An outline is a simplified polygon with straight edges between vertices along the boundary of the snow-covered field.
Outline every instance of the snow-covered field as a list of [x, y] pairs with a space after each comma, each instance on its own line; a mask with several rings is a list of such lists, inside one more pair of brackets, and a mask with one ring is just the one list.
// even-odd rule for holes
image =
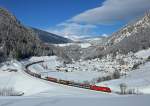
[[[47, 85], [49, 84], [42, 83], [40, 80], [33, 78], [28, 75], [25, 75], [27, 74], [23, 72], [23, 68], [20, 66], [22, 66], [19, 62], [15, 61], [12, 64], [8, 65], [4, 65], [0, 70], [0, 85], [1, 85], [0, 87], [6, 89], [4, 88], [9, 88], [11, 87], [18, 91], [24, 92], [26, 96], [27, 95], [30, 95], [38, 93], [45, 90], [47, 90], [53, 88]], [[16, 72], [10, 72], [6, 69], [10, 68], [11, 70], [11, 68], [19, 70]], [[2, 70], [7, 70], [5, 71]]]
[[[98, 97], [103, 95], [104, 96], [111, 96], [108, 94], [98, 92], [100, 93], [98, 93], [94, 91], [78, 88], [67, 86], [50, 82], [40, 79], [33, 77], [27, 74], [23, 71], [23, 67], [21, 63], [17, 61], [13, 61], [8, 65], [4, 64], [0, 69], [0, 87], [5, 89], [6, 88], [11, 87], [18, 91], [24, 92], [24, 96], [33, 96], [40, 97], [38, 96], [44, 97], [61, 96], [75, 96], [73, 95], [80, 96], [87, 96]], [[19, 70], [16, 72], [9, 72], [10, 67], [11, 68]]]
[[60, 79], [73, 81], [77, 82], [81, 82], [90, 81], [94, 79], [95, 78], [97, 78], [101, 76], [106, 76], [107, 74], [103, 72], [99, 73], [101, 72], [95, 72], [89, 71], [87, 72], [81, 71], [65, 72], [62, 71], [62, 72], [57, 71], [56, 69], [52, 67], [48, 69], [42, 69], [44, 68], [40, 65], [38, 64], [34, 64], [36, 65], [32, 65], [32, 66], [28, 68], [31, 70], [32, 70], [32, 72], [40, 73], [42, 76], [42, 77], [46, 77], [48, 76]]
[[[80, 61], [73, 64], [69, 64], [64, 66], [63, 62], [59, 60], [59, 58], [55, 56], [48, 57], [46, 56], [41, 57], [33, 57], [26, 61], [19, 62], [15, 60], [11, 61], [1, 64], [0, 71], [0, 88], [6, 88], [13, 87], [16, 91], [20, 92], [24, 92], [24, 96], [20, 97], [0, 97], [0, 106], [18, 106], [22, 105], [22, 106], [26, 105], [35, 106], [47, 106], [51, 105], [56, 106], [64, 106], [68, 105], [75, 106], [80, 105], [93, 106], [101, 104], [104, 106], [119, 106], [117, 105], [126, 106], [149, 106], [150, 104], [149, 99], [150, 95], [150, 62], [147, 62], [141, 65], [140, 65], [138, 69], [128, 71], [126, 76], [124, 76], [119, 79], [97, 83], [97, 85], [102, 85], [107, 86], [111, 88], [113, 92], [110, 94], [101, 92], [93, 91], [86, 89], [78, 88], [59, 84], [50, 82], [30, 76], [24, 72], [24, 64], [32, 62], [44, 60], [44, 63], [36, 64], [29, 67], [32, 71], [50, 76], [57, 77], [61, 79], [80, 81], [90, 80], [96, 77], [102, 76], [106, 75], [106, 72], [112, 72], [108, 70], [104, 70], [105, 68], [112, 69], [112, 66], [120, 67], [120, 63], [115, 60], [112, 60], [109, 56], [104, 59], [100, 60], [97, 59], [89, 61]], [[139, 62], [143, 62], [142, 58], [146, 59], [149, 56], [143, 57], [145, 52], [148, 56], [148, 50], [138, 52], [137, 58], [131, 55], [126, 56], [118, 55], [115, 59], [119, 59], [123, 57], [127, 68], [129, 65], [129, 69], [134, 64]], [[126, 83], [129, 90], [131, 88], [136, 90], [143, 95], [127, 95], [125, 96], [116, 94], [115, 91], [120, 92], [119, 84]], [[55, 70], [57, 66], [61, 66], [64, 68], [68, 67], [75, 70], [68, 70], [68, 72]], [[103, 68], [103, 71], [95, 70], [99, 68]], [[17, 69], [17, 72], [12, 71], [10, 72], [11, 69]], [[91, 65], [92, 67], [87, 67]], [[82, 70], [77, 70], [81, 68]], [[86, 67], [85, 70], [83, 67]]]
[[[55, 105], [57, 106], [61, 104], [62, 105], [69, 105], [73, 103], [78, 102], [77, 104], [83, 103], [86, 104], [86, 102], [81, 101], [82, 97], [84, 101], [90, 100], [89, 99], [89, 97], [92, 98], [95, 105], [95, 99], [93, 98], [98, 98], [113, 97], [113, 95], [105, 93], [97, 92], [85, 89], [77, 88], [63, 85], [45, 81], [37, 78], [35, 78], [27, 74], [23, 71], [23, 68], [21, 63], [17, 61], [14, 61], [10, 62], [4, 63], [0, 69], [0, 87], [6, 89], [4, 88], [13, 87], [16, 91], [20, 91], [24, 92], [24, 96], [22, 97], [18, 97], [12, 96], [14, 97], [10, 97], [4, 96], [6, 97], [0, 97], [0, 106], [23, 106], [27, 105], [32, 106], [44, 106]], [[10, 69], [17, 69], [17, 72], [10, 72], [9, 73]]]
[[62, 96], [56, 97], [24, 97], [11, 97], [1, 98], [0, 96], [0, 106], [101, 106], [99, 105], [106, 106], [149, 106], [150, 104], [149, 100], [150, 96], [150, 95], [143, 95], [139, 96], [128, 96], [110, 97], [77, 97], [68, 97]]
[[[110, 55], [106, 56], [105, 58], [99, 59], [95, 59], [83, 61], [79, 61], [72, 64], [66, 64], [64, 67], [62, 63], [60, 64], [56, 59], [52, 58], [49, 60], [54, 62], [52, 63], [48, 61], [44, 65], [48, 65], [46, 69], [43, 69], [43, 65], [42, 65], [38, 64], [31, 66], [30, 69], [34, 71], [35, 70], [40, 70], [38, 72], [45, 76], [49, 76], [54, 77], [60, 79], [69, 80], [78, 82], [91, 81], [94, 79], [105, 76], [110, 75], [116, 69], [121, 70], [121, 73], [126, 73], [127, 75], [115, 80], [107, 81], [100, 83], [96, 84], [99, 85], [107, 86], [109, 87], [114, 91], [120, 92], [120, 88], [119, 84], [124, 83], [126, 83], [128, 87], [128, 89], [133, 89], [137, 92], [148, 94], [150, 93], [150, 89], [149, 91], [150, 85], [150, 78], [149, 80], [150, 72], [150, 64], [149, 62], [145, 63], [143, 62], [148, 58], [149, 54], [149, 49], [145, 50], [143, 50], [136, 53], [135, 52], [135, 56], [133, 53], [129, 53], [128, 55], [124, 55], [118, 54], [115, 58]], [[140, 69], [133, 70], [134, 65], [141, 63], [139, 64], [141, 64], [139, 68]], [[60, 66], [62, 65], [62, 66], [59, 71], [57, 69], [56, 71], [56, 66]], [[51, 65], [55, 63], [57, 64], [53, 65]], [[122, 60], [124, 61], [119, 61]], [[67, 73], [66, 71], [67, 69]]]
[[30, 61], [35, 61], [44, 60], [43, 58], [45, 58], [45, 59], [46, 62], [38, 64], [33, 65], [28, 68], [31, 70], [32, 70], [32, 72], [40, 73], [43, 77], [49, 76], [60, 79], [73, 81], [78, 82], [90, 81], [95, 78], [102, 76], [106, 76], [106, 73], [104, 72], [100, 72], [94, 71], [96, 72], [89, 71], [83, 72], [85, 71], [76, 71], [78, 70], [70, 72], [60, 71], [56, 70], [57, 65], [58, 66], [62, 66], [64, 64], [60, 61], [58, 61], [58, 57], [54, 56], [50, 56], [52, 57], [45, 57], [41, 58], [41, 57], [36, 58], [36, 57], [31, 58]]
[[101, 59], [97, 58], [96, 59], [79, 61], [69, 64], [63, 64], [63, 62], [59, 60], [59, 58], [55, 56], [47, 57], [49, 56], [41, 57], [33, 57], [29, 60], [32, 61], [38, 61], [43, 60], [46, 62], [42, 63], [33, 65], [29, 67], [31, 71], [38, 73], [42, 75], [42, 77], [46, 77], [49, 76], [60, 79], [73, 81], [78, 82], [85, 82], [96, 83], [94, 82], [98, 80], [96, 79], [103, 77], [110, 76], [117, 70], [119, 70], [121, 74], [127, 73], [131, 71], [135, 64], [143, 63], [144, 60], [133, 55], [135, 54], [131, 53], [130, 53], [127, 55], [118, 54], [116, 57], [112, 57], [112, 55], [109, 55]]
[[[52, 83], [35, 78], [25, 73], [22, 69], [20, 62], [14, 61], [9, 66], [3, 65], [0, 70], [0, 81], [1, 87], [9, 87], [7, 86], [13, 87], [18, 91], [22, 91], [26, 94], [22, 97], [0, 97], [0, 106], [27, 106], [25, 105], [34, 106], [51, 106], [49, 105], [56, 106], [75, 106], [79, 105], [94, 106], [101, 104], [104, 106], [110, 106], [108, 105], [115, 106], [119, 105], [124, 106], [149, 106], [150, 104], [149, 99], [150, 95], [142, 95], [136, 96], [138, 95], [130, 96], [129, 95], [123, 96], [119, 96], [115, 94], [110, 94], [98, 92], [80, 88], [70, 87], [64, 85]], [[13, 68], [19, 70], [16, 72], [8, 72], [7, 69], [9, 68]], [[4, 73], [3, 69], [4, 70], [6, 71]]]

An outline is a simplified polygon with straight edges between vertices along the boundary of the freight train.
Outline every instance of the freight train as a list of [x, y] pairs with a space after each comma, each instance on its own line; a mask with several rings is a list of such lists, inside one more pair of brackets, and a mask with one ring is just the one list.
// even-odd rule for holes
[[51, 77], [47, 77], [46, 80], [57, 83], [70, 86], [82, 88], [87, 89], [98, 91], [101, 91], [110, 93], [111, 91], [111, 89], [107, 87], [105, 87], [93, 85], [81, 83], [77, 83], [72, 81], [64, 80], [60, 80], [56, 78]]
[[111, 89], [108, 87], [99, 86], [82, 83], [79, 83], [71, 81], [59, 79], [51, 77], [49, 77], [41, 78], [41, 75], [33, 72], [28, 69], [28, 67], [34, 64], [41, 63], [45, 61], [39, 61], [37, 62], [33, 62], [26, 65], [25, 68], [27, 69], [24, 71], [32, 76], [34, 76], [34, 77], [42, 79], [56, 83], [63, 84], [64, 85], [76, 87], [80, 88], [93, 90], [98, 91], [104, 92], [111, 93]]

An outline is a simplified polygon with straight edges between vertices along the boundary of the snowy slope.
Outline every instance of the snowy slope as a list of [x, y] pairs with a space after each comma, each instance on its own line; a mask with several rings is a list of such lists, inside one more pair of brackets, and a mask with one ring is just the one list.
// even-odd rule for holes
[[142, 93], [149, 94], [150, 94], [150, 62], [148, 62], [143, 65], [138, 68], [140, 69], [137, 69], [127, 74], [129, 75], [125, 76], [120, 79], [113, 80], [100, 83], [96, 84], [99, 85], [106, 85], [110, 87], [113, 91], [120, 91], [120, 89], [119, 84], [124, 83], [126, 83], [129, 89], [130, 88], [135, 88], [133, 89], [137, 90]]
[[[1, 87], [5, 87], [12, 86], [18, 91], [22, 91], [26, 94], [25, 95], [24, 97], [0, 97], [0, 106], [27, 106], [25, 105], [34, 106], [51, 106], [49, 105], [58, 106], [76, 106], [80, 105], [87, 106], [95, 106], [101, 104], [103, 104], [103, 106], [110, 106], [108, 105], [115, 106], [119, 106], [117, 105], [126, 106], [149, 106], [150, 104], [149, 99], [150, 95], [146, 95], [136, 96], [138, 95], [132, 96], [119, 96], [115, 94], [109, 94], [100, 92], [92, 91], [85, 89], [72, 87], [64, 86], [66, 85], [57, 84], [41, 80], [30, 76], [23, 71], [21, 63], [16, 61], [14, 61], [8, 65], [3, 65], [0, 69], [0, 83]], [[18, 69], [18, 72], [14, 72], [2, 71], [7, 69], [8, 68]], [[149, 63], [144, 66], [144, 67], [148, 69], [150, 64], [150, 63]], [[143, 77], [144, 75], [145, 78], [146, 74], [148, 79], [149, 74], [144, 72]], [[137, 74], [138, 77], [139, 74], [142, 75], [140, 72], [142, 72], [143, 71], [139, 71]], [[137, 78], [136, 75], [135, 74], [134, 78]]]
[[136, 53], [135, 54], [137, 57], [147, 59], [150, 55], [150, 48], [147, 48], [149, 49], [139, 51]]
[[[40, 79], [35, 78], [27, 74], [23, 71], [23, 67], [21, 63], [17, 61], [13, 61], [8, 64], [7, 66], [5, 62], [2, 67], [0, 69], [0, 83], [1, 87], [13, 87], [18, 91], [23, 91], [26, 95], [22, 97], [0, 97], [0, 106], [27, 106], [25, 105], [34, 106], [51, 106], [49, 105], [58, 106], [79, 106], [77, 105], [95, 106], [101, 104], [104, 106], [119, 106], [117, 105], [126, 106], [149, 106], [150, 104], [149, 99], [150, 95], [141, 95], [137, 96], [137, 95], [132, 96], [126, 95], [128, 96], [120, 96], [113, 93], [111, 94], [94, 91], [93, 91], [86, 89], [72, 87], [45, 81]], [[130, 87], [135, 87], [137, 88], [144, 93], [150, 93], [150, 78], [149, 80], [150, 72], [150, 62], [145, 64], [138, 69], [132, 72], [127, 76], [117, 80], [113, 80], [108, 82], [104, 82], [97, 85], [107, 85], [111, 87], [115, 92], [119, 89], [118, 84], [123, 83], [121, 82], [126, 82], [128, 83]], [[39, 60], [44, 59], [42, 58], [48, 59], [49, 57], [38, 58], [36, 57], [30, 59], [30, 62]], [[8, 72], [7, 69], [10, 69], [9, 68], [18, 70], [18, 72]], [[54, 60], [57, 58], [53, 57], [50, 57], [50, 60]]]
[[2, 70], [6, 69], [6, 67], [7, 66], [3, 66], [0, 71], [1, 75], [0, 73], [0, 82], [1, 88], [6, 88], [11, 87], [18, 91], [24, 92], [26, 96], [27, 95], [30, 95], [38, 93], [42, 91], [51, 89], [52, 87], [47, 84], [44, 83], [37, 79], [31, 77], [27, 75], [25, 75], [27, 74], [23, 72], [23, 68], [19, 66], [21, 66], [21, 64], [20, 63], [16, 61], [17, 62], [12, 63], [9, 67], [8, 65], [7, 68], [8, 68], [13, 69], [11, 68], [16, 69], [19, 71], [17, 72], [9, 72], [6, 70], [5, 72]]
[[[142, 33], [140, 35], [143, 33], [139, 32], [142, 30], [140, 29], [145, 30], [143, 32], [147, 33], [149, 35], [146, 31], [145, 29], [148, 28], [149, 31], [150, 25], [150, 14], [149, 13], [147, 14], [139, 20], [138, 20], [135, 22], [131, 24], [129, 24], [125, 26], [120, 30], [112, 35], [109, 39], [107, 43], [110, 44], [108, 43], [112, 44], [116, 44], [122, 41], [128, 37], [135, 35], [134, 34]], [[150, 38], [146, 37], [148, 39], [145, 39], [145, 37], [144, 38], [145, 40], [149, 39]], [[145, 36], [144, 34], [141, 36]]]

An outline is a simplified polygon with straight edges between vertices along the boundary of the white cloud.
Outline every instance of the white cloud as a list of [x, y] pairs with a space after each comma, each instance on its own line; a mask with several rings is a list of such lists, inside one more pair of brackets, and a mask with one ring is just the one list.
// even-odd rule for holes
[[[145, 11], [150, 9], [150, 0], [105, 0], [101, 6], [93, 9], [88, 10], [75, 16], [68, 20], [64, 21], [64, 22], [57, 25], [56, 26], [55, 28], [49, 28], [47, 31], [57, 34], [61, 36], [75, 40], [85, 37], [93, 36], [98, 36], [98, 32], [94, 32], [96, 28], [98, 29], [97, 25], [99, 24], [101, 25], [106, 24], [104, 25], [111, 24], [116, 24], [116, 22], [123, 21], [134, 18], [137, 16], [142, 15]], [[105, 34], [104, 34], [100, 36], [109, 36]], [[103, 32], [106, 33], [108, 32]], [[101, 30], [100, 28], [99, 30]]]
[[102, 6], [92, 9], [86, 11], [80, 14], [75, 16], [71, 19], [68, 21], [75, 22], [81, 23], [80, 22], [91, 24], [111, 24], [117, 22], [115, 21], [119, 21], [126, 20], [139, 15], [142, 15], [145, 11], [150, 9], [150, 0], [106, 0], [102, 5]]
[[58, 35], [63, 36], [70, 39], [75, 40], [77, 40], [81, 38], [87, 37], [92, 35], [92, 30], [96, 28], [96, 26], [94, 25], [86, 24], [86, 25], [75, 23], [69, 23], [65, 22], [67, 23], [62, 23], [57, 25], [56, 28], [51, 29], [53, 28], [51, 28], [46, 31], [48, 31], [54, 33]]

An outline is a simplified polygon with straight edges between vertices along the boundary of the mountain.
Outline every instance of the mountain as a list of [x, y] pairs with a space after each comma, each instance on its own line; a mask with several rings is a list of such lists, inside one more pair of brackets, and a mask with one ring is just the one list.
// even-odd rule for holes
[[145, 15], [133, 23], [130, 23], [125, 26], [118, 31], [112, 34], [112, 36], [108, 37], [103, 48], [97, 49], [93, 49], [94, 52], [88, 53], [89, 54], [85, 57], [88, 58], [92, 58], [99, 57], [112, 53], [115, 55], [117, 51], [118, 52], [125, 54], [129, 52], [136, 52], [140, 50], [146, 49], [150, 47], [150, 13], [146, 13]]
[[72, 40], [59, 36], [55, 34], [50, 33], [39, 29], [33, 28], [32, 27], [33, 30], [38, 36], [41, 40], [42, 41], [46, 43], [55, 44], [69, 43], [73, 42], [72, 41]]
[[18, 59], [25, 58], [36, 55], [52, 55], [53, 53], [53, 46], [49, 45], [50, 46], [44, 46], [44, 45], [41, 40], [40, 40], [36, 34], [32, 29], [28, 28], [21, 24], [21, 22], [17, 20], [15, 16], [11, 14], [8, 10], [1, 8], [0, 9], [0, 62], [5, 60], [9, 58], [14, 58]]
[[145, 49], [150, 47], [150, 13], [146, 13], [144, 17], [143, 17], [137, 21], [131, 24], [129, 24], [122, 28], [122, 29], [115, 33], [111, 36], [109, 38], [107, 42], [107, 46], [106, 49], [107, 49], [106, 51], [110, 53], [110, 52], [114, 52], [118, 51], [124, 53], [131, 52], [129, 51], [136, 52], [140, 50]]

